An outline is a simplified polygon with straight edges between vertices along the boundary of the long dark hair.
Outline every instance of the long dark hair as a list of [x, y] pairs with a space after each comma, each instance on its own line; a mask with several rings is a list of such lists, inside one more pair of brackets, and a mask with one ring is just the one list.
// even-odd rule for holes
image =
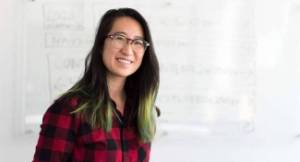
[[75, 95], [83, 99], [77, 109], [72, 113], [76, 113], [82, 116], [90, 123], [93, 128], [102, 128], [109, 132], [112, 126], [113, 104], [109, 96], [106, 76], [107, 70], [102, 61], [104, 42], [114, 23], [119, 17], [129, 17], [139, 22], [143, 30], [145, 40], [151, 44], [146, 50], [141, 65], [137, 71], [126, 79], [125, 90], [128, 98], [133, 101], [133, 109], [130, 113], [130, 116], [136, 121], [138, 133], [141, 140], [146, 142], [152, 140], [155, 134], [154, 107], [154, 102], [155, 102], [159, 86], [159, 67], [157, 58], [154, 49], [150, 31], [147, 23], [143, 16], [133, 9], [129, 8], [122, 8], [118, 9], [112, 9], [107, 11], [102, 17], [98, 28], [93, 46], [86, 58], [85, 63], [85, 70], [82, 78], [76, 83], [65, 93], [58, 99], [68, 98]]

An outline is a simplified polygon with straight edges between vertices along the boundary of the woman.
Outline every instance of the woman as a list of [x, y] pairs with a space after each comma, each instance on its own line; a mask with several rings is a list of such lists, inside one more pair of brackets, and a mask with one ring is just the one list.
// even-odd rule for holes
[[152, 41], [150, 32], [146, 21], [138, 12], [133, 9], [127, 8], [108, 10], [102, 18], [97, 32], [94, 44], [91, 51], [86, 58], [84, 75], [76, 84], [52, 104], [44, 115], [41, 130], [34, 157], [34, 162], [61, 162], [65, 161], [78, 162], [149, 162], [150, 145], [155, 133], [155, 108], [154, 104], [158, 90], [159, 84], [159, 68]]

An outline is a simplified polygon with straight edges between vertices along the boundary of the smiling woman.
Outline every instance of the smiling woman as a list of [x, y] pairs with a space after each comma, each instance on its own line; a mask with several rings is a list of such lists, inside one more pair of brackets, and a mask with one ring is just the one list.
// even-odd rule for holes
[[155, 133], [155, 102], [158, 91], [159, 83], [159, 68], [157, 59], [152, 44], [151, 34], [146, 21], [136, 10], [128, 8], [108, 10], [102, 18], [98, 30], [93, 47], [91, 51], [86, 58], [84, 75], [76, 84], [52, 104], [44, 115], [41, 130], [34, 157], [34, 162], [59, 162], [68, 161], [77, 162], [81, 161], [96, 162], [122, 162], [126, 159], [126, 161], [142, 162], [149, 162], [150, 146]]
[[103, 53], [103, 61], [109, 72], [108, 73], [109, 77], [117, 77], [119, 76], [123, 78], [130, 75], [136, 71], [140, 67], [146, 47], [148, 46], [144, 45], [143, 35], [143, 31], [141, 25], [135, 20], [129, 17], [121, 17], [115, 21], [111, 30], [109, 33], [108, 38], [111, 38], [105, 40], [104, 48]]

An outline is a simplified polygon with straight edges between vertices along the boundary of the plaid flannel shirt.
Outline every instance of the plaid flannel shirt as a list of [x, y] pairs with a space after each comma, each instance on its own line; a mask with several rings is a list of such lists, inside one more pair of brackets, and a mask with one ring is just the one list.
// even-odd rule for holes
[[[106, 132], [102, 129], [92, 129], [88, 123], [74, 114], [69, 113], [75, 109], [79, 102], [78, 98], [73, 98], [66, 101], [60, 101], [56, 102], [50, 106], [44, 115], [40, 133], [34, 156], [33, 162], [148, 162], [149, 160], [150, 149], [151, 143], [141, 143], [137, 135], [137, 130], [135, 124], [133, 122], [129, 123], [123, 123], [118, 119], [121, 115], [114, 114], [113, 119], [113, 125], [110, 132]], [[130, 108], [126, 101], [123, 121], [126, 121], [126, 110]]]

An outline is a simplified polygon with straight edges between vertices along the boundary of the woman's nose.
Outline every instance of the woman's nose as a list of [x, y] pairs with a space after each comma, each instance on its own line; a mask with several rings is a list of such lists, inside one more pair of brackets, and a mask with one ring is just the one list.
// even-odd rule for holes
[[123, 54], [128, 55], [133, 55], [134, 52], [132, 46], [130, 45], [132, 44], [128, 42], [128, 43], [125, 44], [121, 50]]

